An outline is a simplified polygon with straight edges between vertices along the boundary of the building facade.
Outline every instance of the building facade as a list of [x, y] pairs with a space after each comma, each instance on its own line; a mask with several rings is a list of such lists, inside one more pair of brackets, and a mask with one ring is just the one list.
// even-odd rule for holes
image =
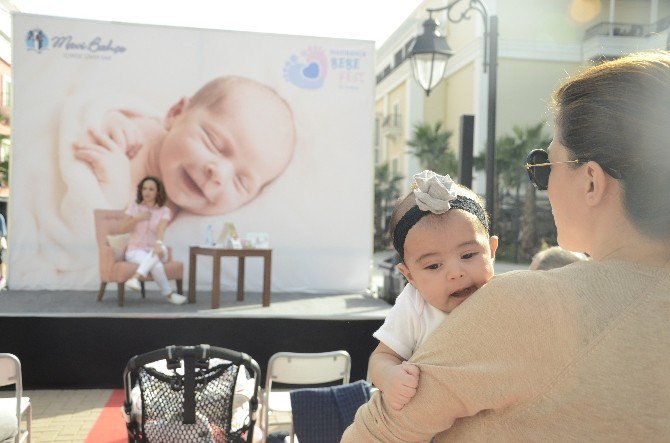
[[[551, 132], [550, 96], [553, 90], [567, 77], [585, 66], [606, 58], [612, 58], [640, 50], [668, 47], [670, 16], [670, 0], [484, 0], [490, 13], [498, 16], [499, 26], [496, 138], [511, 132], [514, 125], [523, 127], [547, 121], [547, 135]], [[406, 178], [419, 170], [418, 161], [408, 153], [407, 141], [415, 124], [442, 122], [444, 128], [452, 132], [451, 149], [458, 153], [460, 115], [471, 114], [475, 116], [474, 153], [485, 150], [487, 111], [487, 74], [484, 70], [484, 23], [477, 12], [470, 12], [469, 18], [458, 23], [447, 22], [445, 12], [434, 14], [455, 55], [449, 59], [443, 80], [427, 97], [412, 77], [410, 61], [407, 57], [413, 38], [422, 32], [422, 23], [428, 16], [425, 9], [446, 6], [446, 0], [424, 0], [378, 50], [376, 62], [377, 82], [375, 94], [376, 129], [375, 134], [375, 159], [377, 164], [389, 164], [391, 171]], [[473, 189], [483, 195], [486, 187], [484, 173], [474, 173]], [[461, 1], [454, 9], [455, 16], [467, 6], [468, 1]], [[409, 180], [403, 180], [402, 194], [409, 190]]]

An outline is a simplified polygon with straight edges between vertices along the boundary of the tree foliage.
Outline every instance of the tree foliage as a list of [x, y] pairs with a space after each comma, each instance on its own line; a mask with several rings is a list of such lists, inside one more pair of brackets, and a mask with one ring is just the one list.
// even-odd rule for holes
[[[8, 152], [3, 161], [0, 162], [0, 183], [5, 184], [3, 185], [8, 185], [9, 179], [9, 159], [10, 155]], [[0, 134], [0, 143], [5, 139], [9, 138], [8, 136]]]
[[[541, 241], [538, 234], [537, 223], [537, 217], [536, 190], [528, 178], [524, 166], [526, 157], [529, 151], [538, 148], [546, 148], [551, 141], [544, 131], [545, 122], [525, 127], [514, 126], [511, 134], [502, 135], [496, 142], [496, 172], [498, 201], [495, 207], [502, 208], [501, 200], [504, 192], [515, 191], [517, 202], [516, 206], [519, 211], [515, 225], [517, 228], [506, 234], [501, 232], [502, 242], [507, 241], [504, 237], [509, 236], [512, 242], [519, 241], [515, 248], [515, 258], [527, 262], [539, 248]], [[475, 158], [475, 168], [483, 170], [485, 163], [485, 153], [482, 153]], [[524, 188], [524, 202], [522, 206], [520, 200], [520, 188]], [[497, 214], [496, 220], [501, 220], [501, 214]]]
[[442, 122], [438, 122], [431, 126], [429, 123], [420, 123], [414, 125], [412, 138], [406, 142], [411, 148], [408, 152], [417, 157], [422, 168], [431, 170], [441, 174], [448, 174], [455, 175], [458, 171], [458, 164], [455, 153], [450, 148], [450, 139], [452, 135], [452, 131], [442, 130]]
[[388, 164], [375, 165], [374, 186], [374, 246], [375, 250], [383, 250], [389, 247], [388, 233], [386, 231], [386, 218], [400, 195], [398, 184], [404, 177], [397, 175], [391, 171]]

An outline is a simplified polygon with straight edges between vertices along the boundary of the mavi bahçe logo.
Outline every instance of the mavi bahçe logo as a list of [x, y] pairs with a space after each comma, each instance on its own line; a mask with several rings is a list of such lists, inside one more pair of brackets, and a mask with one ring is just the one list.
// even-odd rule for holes
[[49, 43], [49, 39], [45, 33], [39, 28], [35, 28], [28, 31], [26, 35], [25, 42], [27, 50], [33, 50], [39, 53], [43, 50], [48, 49]]

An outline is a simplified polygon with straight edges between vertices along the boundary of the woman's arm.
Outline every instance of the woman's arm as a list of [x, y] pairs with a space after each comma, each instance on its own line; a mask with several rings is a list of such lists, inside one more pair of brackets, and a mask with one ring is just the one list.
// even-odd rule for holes
[[544, 276], [518, 272], [508, 276], [497, 277], [479, 290], [449, 315], [412, 357], [409, 362], [417, 365], [422, 373], [415, 397], [400, 411], [392, 409], [383, 395], [374, 395], [370, 401], [359, 409], [354, 422], [345, 432], [342, 442], [429, 441], [432, 437], [447, 430], [460, 418], [473, 416], [484, 410], [500, 410], [527, 402], [544, 391], [562, 367], [574, 357], [577, 344], [576, 338], [571, 331], [578, 329], [574, 323], [577, 316], [561, 302], [565, 296], [555, 282], [541, 282]]
[[158, 225], [157, 230], [157, 237], [156, 243], [154, 246], [154, 253], [161, 259], [164, 252], [163, 247], [163, 239], [164, 233], [169, 221], [168, 219], [161, 219]]

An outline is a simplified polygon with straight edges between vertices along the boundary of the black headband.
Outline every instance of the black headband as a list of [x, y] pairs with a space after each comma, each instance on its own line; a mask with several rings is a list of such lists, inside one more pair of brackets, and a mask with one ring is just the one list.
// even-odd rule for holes
[[[394, 247], [404, 263], [404, 245], [406, 237], [410, 229], [424, 216], [431, 213], [430, 211], [422, 211], [419, 207], [415, 205], [406, 212], [401, 218], [396, 225], [393, 234], [393, 243]], [[451, 209], [460, 209], [475, 215], [480, 221], [488, 233], [489, 228], [483, 208], [475, 201], [468, 197], [459, 195], [453, 200], [449, 201]]]

